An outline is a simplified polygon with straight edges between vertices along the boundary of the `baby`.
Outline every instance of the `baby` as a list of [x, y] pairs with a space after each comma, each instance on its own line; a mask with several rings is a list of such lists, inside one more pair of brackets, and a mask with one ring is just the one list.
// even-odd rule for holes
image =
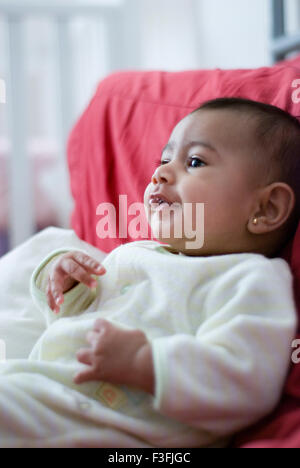
[[[22, 372], [33, 377], [43, 396], [40, 417], [50, 434], [61, 430], [61, 437], [69, 431], [84, 440], [97, 434], [99, 447], [133, 446], [186, 447], [226, 446], [233, 434], [271, 412], [278, 403], [289, 367], [291, 344], [296, 332], [297, 318], [293, 292], [293, 276], [286, 261], [277, 257], [294, 234], [299, 220], [300, 126], [297, 120], [276, 107], [240, 98], [224, 98], [207, 102], [176, 125], [143, 198], [148, 221], [158, 241], [137, 241], [120, 246], [108, 255], [101, 265], [83, 251], [68, 247], [53, 252], [36, 268], [31, 281], [31, 290], [34, 300], [47, 319], [48, 328], [36, 344], [27, 361], [4, 366], [2, 373]], [[187, 204], [192, 206], [192, 221], [195, 226], [197, 204], [204, 204], [204, 244], [194, 249], [184, 229], [181, 237], [175, 236], [177, 223], [187, 224], [186, 213], [182, 208]]]

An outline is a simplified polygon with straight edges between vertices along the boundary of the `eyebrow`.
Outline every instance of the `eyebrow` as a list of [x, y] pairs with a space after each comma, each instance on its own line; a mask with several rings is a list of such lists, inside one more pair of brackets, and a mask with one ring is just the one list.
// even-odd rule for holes
[[[185, 149], [188, 149], [194, 146], [202, 146], [218, 154], [216, 150], [213, 146], [208, 143], [203, 141], [199, 141], [195, 140], [190, 142], [185, 145], [184, 144]], [[175, 146], [176, 146], [174, 142], [170, 142], [163, 148], [162, 153], [162, 154], [169, 149], [172, 150], [173, 150]]]

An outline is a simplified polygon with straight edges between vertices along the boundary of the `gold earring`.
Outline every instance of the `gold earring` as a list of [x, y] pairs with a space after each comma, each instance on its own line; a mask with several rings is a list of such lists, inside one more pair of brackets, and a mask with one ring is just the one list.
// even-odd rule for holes
[[253, 223], [255, 225], [259, 224], [258, 223], [258, 219], [256, 218], [254, 218]]

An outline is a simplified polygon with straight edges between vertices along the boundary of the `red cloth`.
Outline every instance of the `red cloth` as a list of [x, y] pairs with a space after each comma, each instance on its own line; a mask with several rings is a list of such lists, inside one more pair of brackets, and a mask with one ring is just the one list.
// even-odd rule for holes
[[[73, 129], [68, 144], [68, 158], [71, 188], [75, 204], [72, 220], [72, 226], [79, 237], [107, 253], [122, 243], [146, 238], [141, 236], [135, 239], [126, 234], [126, 238], [118, 239], [118, 229], [115, 238], [98, 238], [96, 230], [97, 224], [102, 217], [96, 211], [98, 205], [105, 202], [113, 204], [116, 209], [117, 226], [119, 226], [119, 214], [127, 226], [134, 216], [128, 216], [128, 221], [119, 208], [119, 195], [127, 195], [127, 206], [135, 202], [143, 202], [144, 190], [150, 181], [163, 147], [167, 142], [174, 126], [187, 114], [209, 99], [232, 96], [244, 97], [276, 105], [296, 116], [300, 116], [300, 105], [292, 101], [292, 93], [296, 90], [292, 86], [293, 81], [300, 78], [300, 58], [270, 68], [230, 70], [211, 70], [176, 72], [121, 72], [113, 74], [101, 82], [88, 107]], [[243, 432], [235, 441], [235, 446], [295, 446], [300, 447], [300, 365], [294, 365], [289, 376], [282, 401], [275, 412], [271, 416], [255, 427]], [[288, 260], [295, 274], [295, 292], [299, 291], [300, 283], [300, 226], [296, 238], [286, 248], [282, 256]], [[300, 301], [297, 296], [299, 310]]]

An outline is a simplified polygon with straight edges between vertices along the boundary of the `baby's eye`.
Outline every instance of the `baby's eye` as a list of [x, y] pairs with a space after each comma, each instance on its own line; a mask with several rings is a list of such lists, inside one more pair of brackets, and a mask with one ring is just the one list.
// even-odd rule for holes
[[160, 166], [164, 164], [168, 163], [168, 161], [164, 160], [160, 160], [160, 159], [156, 161], [155, 166], [157, 166], [155, 167]]
[[[202, 167], [199, 165], [194, 165], [194, 161], [195, 162], [198, 164], [202, 164], [206, 166], [206, 163], [199, 158], [197, 157], [191, 157], [189, 158], [188, 159], [188, 166], [193, 168]], [[156, 162], [156, 166], [161, 166], [167, 164], [168, 164], [169, 161], [167, 160], [159, 160]], [[191, 167], [190, 165], [191, 163]]]
[[198, 166], [193, 164], [195, 161], [197, 164], [204, 164], [205, 167], [206, 165], [206, 163], [199, 158], [197, 157], [192, 157], [188, 158], [188, 164], [190, 165], [191, 162], [191, 166], [190, 167], [196, 168], [198, 167], [202, 167], [199, 165]]

